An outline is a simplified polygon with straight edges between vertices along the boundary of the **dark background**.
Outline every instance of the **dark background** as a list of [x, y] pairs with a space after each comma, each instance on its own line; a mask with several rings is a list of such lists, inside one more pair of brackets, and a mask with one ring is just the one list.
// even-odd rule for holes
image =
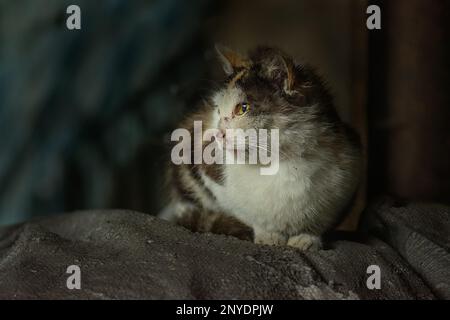
[[[152, 1], [124, 0], [79, 1], [47, 0], [0, 0], [0, 224], [14, 223], [39, 215], [55, 214], [79, 209], [108, 208], [127, 208], [155, 214], [161, 207], [164, 195], [161, 189], [166, 137], [187, 110], [191, 109], [221, 75], [213, 50], [214, 43], [218, 42], [243, 52], [259, 44], [277, 45], [292, 55], [300, 62], [308, 62], [318, 67], [333, 89], [339, 114], [360, 132], [367, 157], [367, 176], [359, 194], [359, 206], [380, 195], [389, 194], [404, 199], [450, 203], [450, 99], [449, 0], [406, 0], [384, 1], [346, 0], [294, 0], [210, 1], [156, 0]], [[72, 31], [66, 29], [66, 7], [71, 4], [80, 5], [82, 13], [82, 30]], [[378, 4], [382, 10], [382, 30], [368, 31], [366, 27], [368, 3]]]

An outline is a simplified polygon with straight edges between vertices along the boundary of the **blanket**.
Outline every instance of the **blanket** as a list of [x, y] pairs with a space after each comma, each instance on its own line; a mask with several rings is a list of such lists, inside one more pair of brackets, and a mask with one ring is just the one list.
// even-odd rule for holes
[[[432, 204], [398, 204], [392, 201], [385, 201], [369, 207], [364, 214], [364, 220], [358, 233], [333, 233], [326, 238], [327, 245], [322, 251], [302, 252], [294, 248], [258, 245], [227, 236], [194, 233], [147, 214], [126, 210], [97, 210], [77, 212], [44, 218], [0, 229], [0, 299], [450, 299], [450, 257], [449, 252], [450, 222], [450, 208]], [[78, 268], [79, 289], [68, 286], [74, 275], [70, 266]]]

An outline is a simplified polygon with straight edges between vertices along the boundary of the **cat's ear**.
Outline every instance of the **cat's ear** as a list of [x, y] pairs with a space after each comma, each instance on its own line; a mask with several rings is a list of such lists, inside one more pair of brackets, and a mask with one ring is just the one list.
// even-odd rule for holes
[[295, 85], [296, 81], [295, 76], [295, 64], [293, 60], [287, 56], [280, 52], [274, 52], [272, 51], [267, 54], [261, 62], [261, 70], [264, 76], [269, 79], [275, 81], [279, 82], [284, 92], [289, 95], [293, 95], [297, 93], [295, 89]]
[[215, 46], [216, 51], [221, 62], [224, 70], [227, 75], [232, 75], [235, 71], [243, 69], [248, 69], [250, 66], [250, 61], [246, 58], [226, 47], [217, 43]]

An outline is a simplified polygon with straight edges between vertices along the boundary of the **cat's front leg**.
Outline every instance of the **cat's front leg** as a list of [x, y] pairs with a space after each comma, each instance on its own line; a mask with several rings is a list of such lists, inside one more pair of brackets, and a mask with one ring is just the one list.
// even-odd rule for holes
[[280, 233], [274, 232], [269, 232], [259, 228], [254, 228], [254, 242], [257, 244], [271, 245], [278, 246], [286, 245], [288, 238], [285, 236]]
[[307, 250], [315, 251], [320, 250], [322, 247], [322, 242], [320, 237], [318, 236], [306, 233], [303, 233], [298, 235], [290, 237], [287, 242], [287, 245], [290, 246], [297, 248], [303, 251], [309, 251]]

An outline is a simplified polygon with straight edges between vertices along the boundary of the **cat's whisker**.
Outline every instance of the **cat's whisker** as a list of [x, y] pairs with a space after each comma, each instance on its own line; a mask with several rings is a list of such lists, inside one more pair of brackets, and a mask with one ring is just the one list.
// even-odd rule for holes
[[[261, 149], [267, 152], [272, 152], [269, 149], [264, 147], [260, 145], [255, 145], [251, 147], [255, 147], [257, 149]], [[285, 156], [285, 159], [289, 159], [289, 155], [281, 150], [279, 150], [279, 153], [284, 156]]]

